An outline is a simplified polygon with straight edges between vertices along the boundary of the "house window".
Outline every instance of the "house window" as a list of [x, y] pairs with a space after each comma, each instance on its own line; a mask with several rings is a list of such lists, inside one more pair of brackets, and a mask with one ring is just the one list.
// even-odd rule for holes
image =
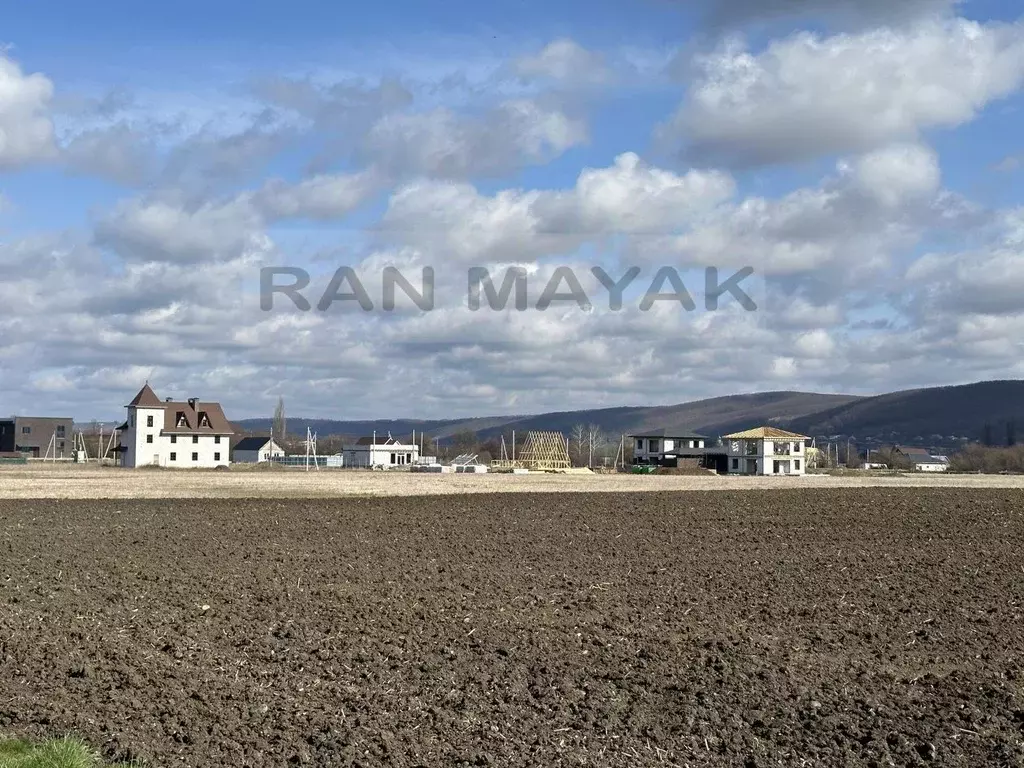
[[65, 447], [65, 445], [64, 441], [58, 441], [56, 446], [58, 450], [63, 452]]
[[659, 449], [658, 447], [659, 445], [658, 440], [652, 439], [649, 442], [649, 451], [652, 452], [657, 453]]
[[793, 445], [793, 449], [794, 453], [800, 453], [802, 449], [802, 442], [795, 442]]
[[147, 427], [153, 427], [154, 425], [154, 416], [152, 415], [147, 415]]
[[222, 455], [218, 452], [214, 453], [214, 460], [216, 461], [220, 461], [220, 456]]
[[749, 456], [756, 456], [758, 453], [758, 444], [756, 440], [748, 440], [746, 446], [746, 454]]
[[220, 444], [221, 440], [221, 437], [219, 436], [215, 436], [214, 441], [215, 444]]
[[171, 435], [170, 437], [170, 441], [172, 444], [176, 444], [176, 435]]
[[146, 441], [148, 445], [153, 443], [153, 435], [149, 433], [146, 437]]
[[800, 470], [800, 461], [801, 460], [798, 459], [794, 460], [794, 469], [796, 470]]
[[29, 426], [23, 426], [22, 429], [22, 433], [23, 435], [27, 435], [31, 434], [31, 427]]
[[639, 452], [643, 450], [643, 439], [637, 439], [636, 442], [636, 448]]
[[56, 429], [56, 433], [57, 437], [61, 438], [65, 437], [65, 425], [59, 425]]
[[199, 455], [197, 452], [193, 452], [192, 455], [192, 461], [194, 462], [198, 461], [199, 457]]
[[170, 462], [171, 461], [176, 461], [176, 453], [172, 451], [169, 455]]
[[739, 459], [733, 457], [732, 462], [732, 469], [737, 470], [739, 469]]
[[176, 415], [176, 426], [180, 428], [187, 426], [187, 422], [185, 418], [184, 412], [178, 411]]
[[198, 444], [199, 440], [199, 437], [197, 436], [193, 436], [192, 440], [193, 444]]
[[209, 421], [206, 413], [202, 412], [200, 415], [200, 427], [209, 427]]

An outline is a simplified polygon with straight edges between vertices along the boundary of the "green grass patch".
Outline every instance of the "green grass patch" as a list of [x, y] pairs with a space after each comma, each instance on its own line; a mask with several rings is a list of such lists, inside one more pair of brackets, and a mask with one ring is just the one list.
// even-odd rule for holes
[[69, 737], [34, 744], [23, 740], [8, 740], [0, 739], [0, 768], [131, 768], [130, 764], [110, 764], [105, 762], [80, 740]]

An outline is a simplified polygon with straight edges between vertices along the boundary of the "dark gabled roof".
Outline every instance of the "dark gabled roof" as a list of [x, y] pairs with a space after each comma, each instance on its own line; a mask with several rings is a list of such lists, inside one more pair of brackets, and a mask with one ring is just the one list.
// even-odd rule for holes
[[146, 381], [143, 387], [130, 403], [128, 407], [161, 407], [164, 405]]
[[[165, 426], [161, 434], [192, 434], [233, 435], [235, 430], [224, 414], [220, 403], [184, 402], [167, 401], [161, 404], [165, 411]], [[207, 418], [207, 426], [201, 426], [201, 417], [204, 413]], [[178, 417], [179, 413], [185, 422], [182, 426], [178, 426]]]
[[272, 439], [268, 436], [250, 436], [242, 439], [234, 446], [234, 450], [251, 451], [261, 451]]
[[665, 428], [642, 431], [629, 434], [628, 436], [634, 438], [679, 438], [708, 439], [708, 436], [699, 433], [689, 427], [676, 425]]

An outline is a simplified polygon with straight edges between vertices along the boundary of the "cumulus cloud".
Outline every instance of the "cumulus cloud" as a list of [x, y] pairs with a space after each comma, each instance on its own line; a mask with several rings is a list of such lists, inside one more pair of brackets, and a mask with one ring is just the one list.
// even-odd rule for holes
[[182, 263], [221, 262], [269, 251], [270, 242], [264, 231], [268, 225], [282, 219], [304, 218], [322, 220], [340, 219], [364, 202], [379, 189], [380, 179], [373, 170], [351, 174], [325, 174], [292, 183], [278, 179], [269, 181], [254, 192], [244, 192], [228, 200], [193, 202], [180, 195], [152, 196], [122, 201], [96, 223], [94, 238], [97, 245], [111, 249], [128, 262], [165, 261]]
[[120, 203], [96, 225], [95, 238], [96, 245], [110, 248], [127, 261], [164, 261], [187, 263], [229, 260], [265, 246], [266, 242], [261, 230], [263, 222], [247, 200], [240, 199], [220, 204], [208, 203], [190, 206], [174, 200], [152, 200], [136, 199]]
[[93, 128], [82, 131], [67, 140], [61, 148], [62, 160], [72, 172], [108, 178], [120, 183], [131, 186], [141, 184], [152, 178], [157, 166], [156, 150], [153, 144], [151, 134], [133, 127], [126, 122], [122, 121], [106, 128]]
[[660, 141], [683, 146], [685, 155], [704, 161], [743, 165], [789, 162], [831, 153], [866, 150], [897, 141], [914, 140], [929, 128], [950, 128], [971, 121], [988, 104], [1016, 92], [1024, 83], [1024, 24], [985, 24], [959, 19], [923, 22], [908, 29], [881, 28], [859, 33], [823, 37], [806, 31], [772, 43], [761, 53], [752, 53], [734, 40], [710, 55], [699, 56], [695, 62], [698, 74], [686, 100], [672, 119], [658, 129]]
[[293, 218], [330, 219], [340, 219], [360, 205], [381, 188], [382, 180], [376, 171], [369, 170], [352, 174], [321, 174], [293, 184], [278, 180], [267, 182], [252, 198], [254, 205], [269, 219]]
[[[913, 307], [922, 323], [929, 318], [969, 315], [1003, 316], [1024, 313], [1024, 208], [1006, 212], [998, 220], [994, 231], [982, 247], [964, 252], [926, 254], [912, 264], [906, 272], [907, 289], [914, 297]], [[980, 322], [976, 316], [972, 322]]]
[[518, 99], [508, 101], [477, 118], [461, 115], [447, 108], [440, 108], [424, 113], [392, 113], [381, 118], [370, 130], [364, 144], [364, 154], [376, 164], [397, 176], [424, 175], [463, 179], [478, 176], [493, 176], [508, 172], [523, 164], [539, 164], [555, 158], [570, 148], [587, 141], [588, 133], [585, 121], [569, 115], [557, 107], [549, 107], [535, 100]]
[[546, 255], [569, 252], [587, 240], [618, 233], [670, 233], [733, 195], [735, 185], [728, 173], [695, 170], [681, 175], [645, 165], [635, 153], [624, 153], [608, 168], [583, 170], [573, 189], [549, 191], [525, 190], [505, 190], [493, 196], [482, 196], [472, 185], [421, 181], [401, 188], [392, 197], [381, 227], [383, 233], [429, 246], [437, 255], [459, 261], [506, 261], [533, 260]]
[[55, 154], [54, 130], [49, 111], [54, 89], [51, 81], [40, 73], [25, 75], [17, 63], [0, 53], [0, 168], [11, 168], [50, 158]]
[[513, 62], [513, 71], [522, 78], [529, 80], [550, 80], [562, 84], [585, 85], [597, 85], [609, 83], [613, 78], [612, 73], [602, 55], [588, 50], [569, 38], [561, 38], [553, 41], [536, 53], [520, 57]]

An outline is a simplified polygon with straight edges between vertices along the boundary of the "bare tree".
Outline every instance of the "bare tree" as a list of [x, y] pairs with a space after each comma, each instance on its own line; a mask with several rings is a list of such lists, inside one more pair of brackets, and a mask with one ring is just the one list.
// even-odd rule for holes
[[600, 427], [595, 424], [591, 424], [587, 426], [586, 435], [586, 440], [588, 452], [588, 467], [593, 467], [593, 462], [595, 450], [599, 450], [603, 443], [604, 439]]
[[272, 423], [272, 427], [275, 440], [282, 441], [286, 439], [286, 422], [283, 398], [279, 396]]
[[587, 441], [587, 428], [582, 424], [577, 424], [572, 427], [570, 438], [570, 456], [574, 465], [578, 466], [582, 465]]

